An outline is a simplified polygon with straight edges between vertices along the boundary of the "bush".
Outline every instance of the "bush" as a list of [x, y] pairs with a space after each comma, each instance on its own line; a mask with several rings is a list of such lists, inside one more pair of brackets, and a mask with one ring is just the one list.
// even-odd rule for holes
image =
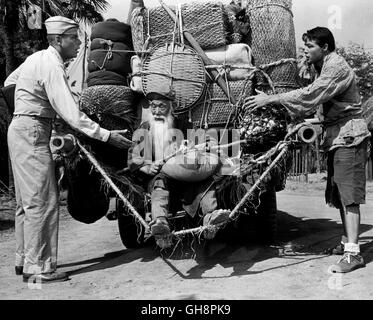
[[338, 48], [337, 51], [341, 56], [343, 56], [356, 73], [358, 85], [360, 89], [360, 93], [363, 98], [363, 102], [370, 98], [373, 94], [373, 54], [367, 51], [361, 46], [357, 44], [350, 43], [349, 46], [345, 47]]

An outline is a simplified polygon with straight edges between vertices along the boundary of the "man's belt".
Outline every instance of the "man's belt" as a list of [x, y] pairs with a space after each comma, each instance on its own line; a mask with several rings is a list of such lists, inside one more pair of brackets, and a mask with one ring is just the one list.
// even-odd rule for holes
[[38, 116], [38, 115], [19, 114], [15, 114], [14, 116], [13, 114], [13, 119], [21, 117], [29, 117], [35, 120], [38, 120], [49, 121], [51, 124], [54, 120], [54, 118]]

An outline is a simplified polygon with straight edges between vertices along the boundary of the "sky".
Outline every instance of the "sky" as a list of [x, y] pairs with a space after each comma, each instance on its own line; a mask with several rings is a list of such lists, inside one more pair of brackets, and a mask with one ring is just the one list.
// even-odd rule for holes
[[[373, 50], [373, 0], [293, 0], [293, 6], [294, 22], [296, 33], [297, 45], [301, 45], [301, 36], [307, 30], [317, 26], [322, 26], [329, 27], [335, 35], [336, 40], [339, 45], [345, 45], [350, 42], [354, 42], [364, 46], [366, 49]], [[130, 0], [107, 0], [111, 7], [104, 14], [104, 18], [116, 18], [121, 21], [126, 22], [127, 20]], [[206, 2], [206, 0], [163, 0], [167, 4], [186, 3], [191, 1]], [[144, 0], [145, 6], [148, 7], [159, 6], [158, 0]], [[220, 0], [224, 3], [229, 3], [231, 0]]]

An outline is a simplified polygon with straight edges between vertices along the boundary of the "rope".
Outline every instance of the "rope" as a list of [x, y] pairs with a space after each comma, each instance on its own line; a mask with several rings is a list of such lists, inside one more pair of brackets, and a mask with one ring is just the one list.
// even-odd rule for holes
[[171, 74], [164, 73], [158, 72], [145, 72], [141, 71], [137, 73], [141, 75], [158, 75], [163, 76], [176, 80], [182, 80], [188, 82], [201, 84], [205, 84], [205, 82], [196, 80], [182, 78], [176, 77]]
[[304, 123], [301, 123], [296, 126], [287, 134], [283, 140], [279, 142], [276, 146], [271, 149], [264, 155], [255, 160], [250, 160], [249, 163], [258, 164], [262, 164], [268, 161], [275, 153], [280, 152], [276, 157], [255, 183], [231, 212], [228, 221], [223, 222], [219, 224], [212, 226], [203, 226], [186, 230], [171, 233], [176, 237], [188, 234], [201, 233], [210, 228], [218, 228], [237, 218], [238, 217], [240, 208], [242, 207], [253, 193], [260, 185], [264, 180], [269, 173], [282, 159], [284, 155], [288, 152], [291, 142], [290, 137], [298, 131], [302, 127], [308, 124]]
[[259, 178], [256, 182], [245, 195], [232, 211], [229, 216], [229, 220], [212, 226], [208, 225], [181, 231], [174, 232], [171, 234], [175, 237], [180, 237], [189, 234], [202, 233], [206, 230], [212, 228], [218, 228], [237, 218], [239, 214], [239, 209], [245, 204], [248, 199], [259, 186], [263, 181], [268, 174], [273, 168], [281, 159], [288, 150], [288, 145], [286, 144], [276, 158]]

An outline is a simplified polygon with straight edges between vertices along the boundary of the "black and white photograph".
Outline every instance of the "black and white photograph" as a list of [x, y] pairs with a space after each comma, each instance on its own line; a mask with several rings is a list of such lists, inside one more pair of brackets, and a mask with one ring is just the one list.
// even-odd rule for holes
[[373, 300], [373, 1], [366, 0], [0, 0], [0, 300], [100, 300], [127, 303], [127, 319], [153, 318], [230, 318], [237, 315], [238, 301], [279, 300], [356, 301]]

